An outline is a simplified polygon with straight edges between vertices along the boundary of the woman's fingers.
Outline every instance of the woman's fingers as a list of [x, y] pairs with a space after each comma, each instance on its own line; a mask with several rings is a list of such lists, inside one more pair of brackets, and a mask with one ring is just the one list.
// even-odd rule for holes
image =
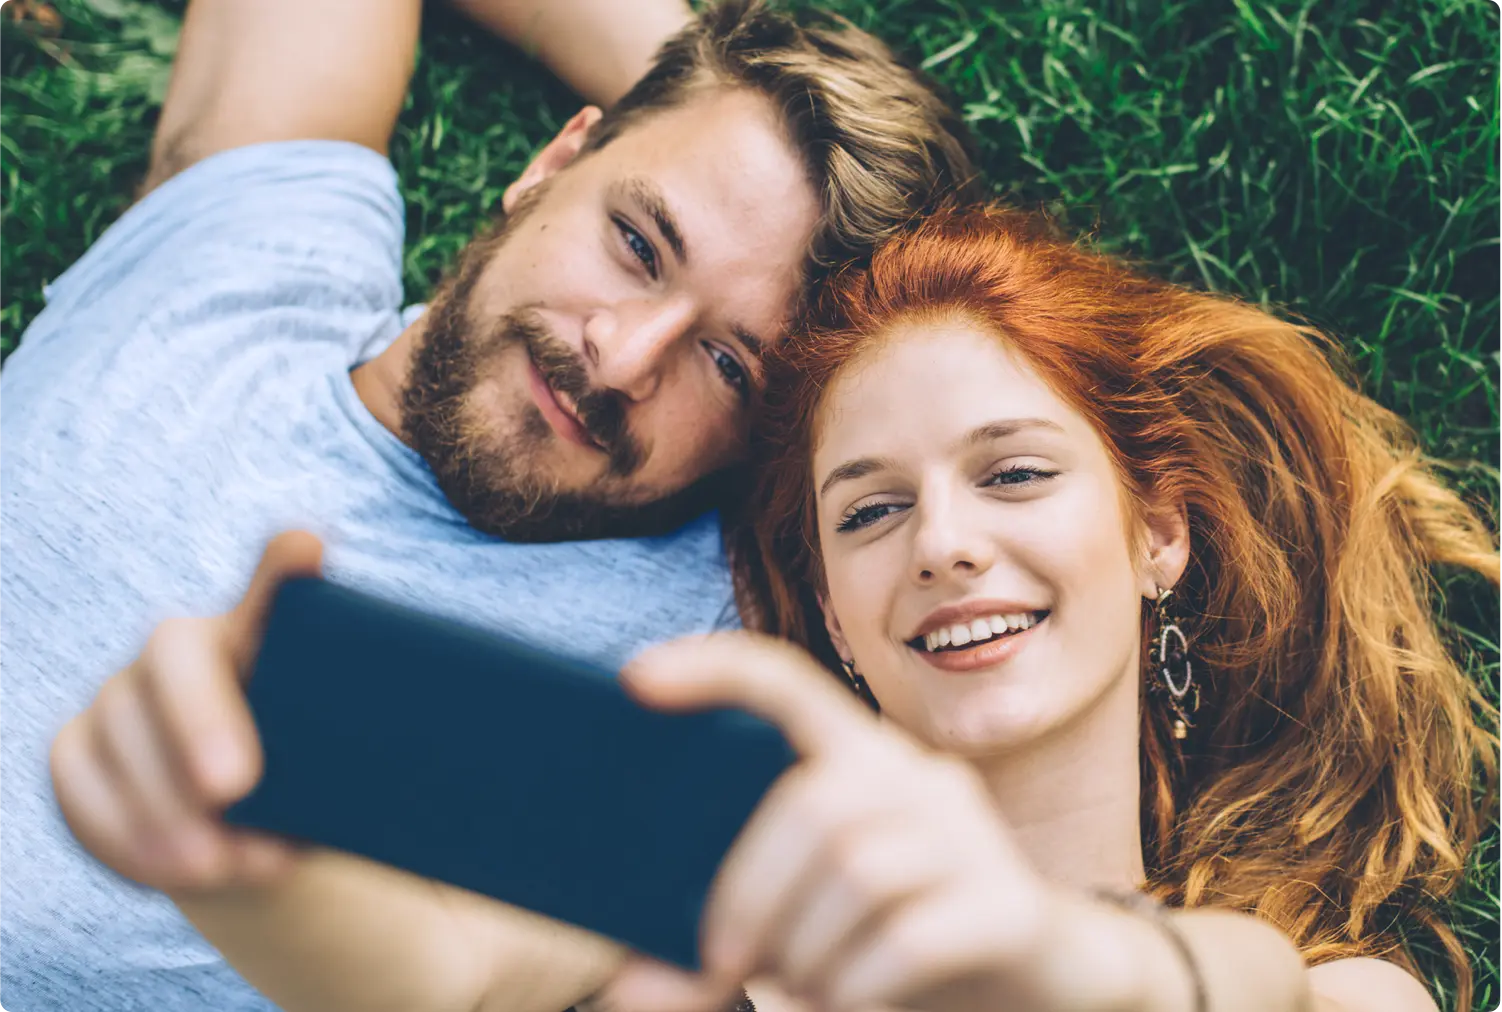
[[811, 877], [811, 889], [800, 903], [801, 916], [773, 937], [775, 975], [794, 994], [819, 993], [824, 985], [821, 979], [826, 967], [839, 965], [841, 952], [855, 948], [899, 906], [912, 901], [941, 882], [947, 870], [936, 866], [921, 839], [902, 825], [885, 822], [838, 839], [822, 857]]
[[799, 767], [789, 772], [769, 792], [725, 859], [712, 885], [700, 925], [705, 970], [727, 979], [745, 980], [764, 962], [770, 933], [775, 929], [783, 911], [809, 883], [821, 841], [818, 831], [809, 826], [807, 813], [816, 803], [808, 769]]
[[740, 987], [740, 982], [694, 975], [660, 962], [643, 957], [632, 957], [589, 1004], [600, 1012], [721, 1012], [731, 1006]]
[[789, 772], [773, 787], [730, 851], [715, 878], [702, 922], [705, 964], [715, 972], [741, 980], [770, 965], [791, 925], [803, 919], [807, 896], [820, 887], [820, 876], [828, 871], [827, 853], [843, 840], [860, 835], [870, 823], [893, 819], [891, 780], [882, 774], [894, 765], [882, 749], [863, 744], [836, 758], [807, 760]]
[[995, 884], [955, 879], [941, 889], [922, 893], [917, 901], [898, 905], [856, 944], [841, 953], [812, 989], [819, 1006], [832, 1012], [860, 1012], [875, 1006], [914, 1008], [995, 1005], [1006, 989], [997, 983], [1009, 976], [1009, 970], [1038, 957], [1037, 942], [1043, 935], [1043, 896], [1029, 889], [996, 888]]
[[797, 752], [807, 757], [845, 749], [849, 742], [878, 733], [876, 719], [805, 653], [792, 645], [749, 633], [724, 633], [680, 640], [649, 649], [630, 662], [621, 673], [623, 685], [644, 705], [671, 710], [731, 707], [747, 710], [777, 725]]

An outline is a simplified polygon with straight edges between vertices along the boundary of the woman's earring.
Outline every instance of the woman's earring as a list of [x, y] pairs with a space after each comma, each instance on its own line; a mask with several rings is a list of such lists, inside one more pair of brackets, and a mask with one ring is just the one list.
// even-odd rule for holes
[[846, 675], [852, 688], [858, 697], [876, 713], [881, 713], [879, 704], [864, 678], [856, 672], [853, 660], [840, 659]]
[[1172, 731], [1175, 739], [1183, 740], [1194, 725], [1191, 717], [1197, 712], [1200, 702], [1199, 688], [1194, 680], [1187, 639], [1182, 630], [1179, 619], [1170, 612], [1169, 604], [1173, 593], [1171, 589], [1161, 589], [1156, 604], [1158, 628], [1157, 660], [1158, 677], [1153, 686], [1158, 693], [1165, 695], [1174, 716]]

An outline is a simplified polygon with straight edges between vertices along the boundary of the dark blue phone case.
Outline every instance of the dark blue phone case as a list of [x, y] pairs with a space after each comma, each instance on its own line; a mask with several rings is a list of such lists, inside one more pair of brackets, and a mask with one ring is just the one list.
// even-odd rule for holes
[[312, 578], [288, 581], [278, 593], [247, 693], [265, 752], [265, 774], [252, 793], [225, 813], [228, 821], [352, 852], [576, 924], [690, 969], [698, 969], [698, 924], [708, 888], [724, 855], [769, 787], [795, 758], [779, 730], [761, 719], [730, 709], [671, 715], [643, 709], [626, 695], [613, 672]]

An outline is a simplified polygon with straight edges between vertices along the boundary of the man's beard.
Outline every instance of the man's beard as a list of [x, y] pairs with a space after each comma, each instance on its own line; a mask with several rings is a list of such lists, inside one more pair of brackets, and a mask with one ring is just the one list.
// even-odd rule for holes
[[[435, 295], [427, 311], [402, 397], [402, 431], [408, 443], [423, 457], [450, 503], [475, 529], [513, 541], [534, 542], [662, 535], [724, 501], [734, 479], [728, 472], [711, 475], [672, 495], [637, 503], [619, 491], [613, 500], [610, 493], [640, 468], [645, 452], [626, 426], [626, 402], [619, 392], [593, 387], [578, 354], [548, 331], [534, 307], [522, 307], [479, 325], [469, 310], [474, 290], [490, 259], [527, 208], [520, 208], [509, 220], [463, 250], [453, 278]], [[608, 469], [594, 490], [563, 490], [539, 467], [558, 439], [538, 407], [522, 392], [509, 436], [495, 431], [495, 422], [476, 417], [475, 391], [488, 379], [499, 377], [501, 352], [515, 346], [523, 351], [550, 387], [573, 400], [580, 423], [608, 457]], [[526, 391], [525, 380], [509, 385]]]

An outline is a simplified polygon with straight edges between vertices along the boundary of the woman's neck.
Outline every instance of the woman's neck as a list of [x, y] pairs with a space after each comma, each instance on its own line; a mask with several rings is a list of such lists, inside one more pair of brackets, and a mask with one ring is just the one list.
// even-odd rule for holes
[[1017, 840], [1040, 873], [1052, 881], [1077, 888], [1134, 889], [1145, 879], [1141, 840], [1138, 691], [1135, 677], [1124, 677], [1096, 705], [1072, 723], [1022, 750], [975, 761]]

